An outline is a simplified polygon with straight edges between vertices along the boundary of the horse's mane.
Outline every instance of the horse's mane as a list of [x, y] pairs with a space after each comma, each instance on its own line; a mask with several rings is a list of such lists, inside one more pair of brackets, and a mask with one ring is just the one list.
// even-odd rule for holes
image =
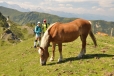
[[41, 40], [41, 47], [46, 48], [44, 47], [48, 46], [49, 36], [49, 32], [48, 34], [49, 29], [56, 23], [51, 24], [49, 27], [48, 27]]

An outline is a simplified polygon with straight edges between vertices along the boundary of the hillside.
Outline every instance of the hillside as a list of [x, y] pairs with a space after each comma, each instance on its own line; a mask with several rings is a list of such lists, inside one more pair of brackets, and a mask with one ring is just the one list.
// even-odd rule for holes
[[12, 9], [7, 8], [0, 6], [0, 12], [5, 14], [2, 15], [7, 16], [12, 16], [10, 17], [15, 16], [21, 14], [22, 14], [22, 12]]
[[[114, 22], [110, 22], [101, 20], [95, 20], [90, 22], [92, 22], [92, 27], [94, 31], [94, 33], [101, 32], [108, 34], [110, 37], [112, 28], [114, 29], [114, 23]], [[114, 36], [114, 30], [112, 31], [112, 36]]]
[[[0, 6], [0, 11], [4, 14], [2, 15], [9, 16], [12, 21], [16, 23], [21, 25], [25, 25], [29, 23], [30, 24], [34, 24], [34, 25], [38, 22], [36, 21], [41, 21], [42, 22], [44, 18], [47, 19], [48, 24], [49, 23], [58, 22], [56, 21], [61, 22], [69, 22], [77, 18], [68, 18], [60, 17], [58, 16], [45, 13], [35, 12], [20, 12], [16, 10], [8, 8], [7, 8]], [[94, 33], [101, 32], [103, 32], [109, 35], [111, 34], [111, 29], [114, 28], [114, 22], [110, 22], [102, 20], [89, 20], [92, 21], [92, 28], [94, 31]], [[114, 36], [114, 32], [113, 30], [112, 36]], [[97, 26], [99, 27], [96, 27]]]
[[[96, 48], [95, 49], [92, 41], [90, 37], [87, 38], [87, 51], [85, 56], [81, 59], [76, 58], [76, 57], [79, 53], [81, 49], [81, 43], [80, 38], [79, 38], [73, 42], [63, 44], [63, 56], [64, 58], [62, 63], [57, 63], [58, 58], [59, 56], [58, 49], [56, 49], [55, 56], [55, 61], [51, 62], [50, 63], [49, 58], [46, 66], [41, 66], [39, 61], [39, 55], [37, 51], [38, 49], [33, 48], [33, 44], [34, 38], [31, 38], [22, 42], [21, 43], [10, 46], [5, 46], [0, 48], [0, 75], [3, 76], [113, 76], [114, 74], [114, 45], [114, 38], [112, 37], [108, 37], [95, 35], [98, 43], [98, 47]], [[49, 48], [50, 58], [52, 53], [51, 49], [51, 45]], [[6, 43], [5, 45], [7, 45]]]
[[0, 11], [0, 27], [8, 27], [8, 25], [6, 21], [6, 19], [2, 14]]
[[76, 18], [70, 18], [72, 19], [61, 17], [58, 16], [45, 13], [35, 12], [20, 12], [16, 10], [8, 8], [7, 8], [0, 6], [0, 9], [3, 14], [3, 15], [8, 16], [9, 16], [11, 20], [17, 23], [22, 24], [31, 23], [35, 23], [39, 21], [41, 21], [42, 22], [45, 17], [49, 23], [58, 22], [56, 21], [68, 22], [73, 20]]
[[23, 27], [18, 24], [15, 23], [8, 18], [4, 17], [1, 12], [0, 15], [0, 45], [4, 46], [2, 45], [4, 45], [4, 41], [12, 43], [17, 43], [21, 41], [19, 40], [23, 40], [33, 37], [34, 33], [32, 28], [28, 26], [23, 26]]

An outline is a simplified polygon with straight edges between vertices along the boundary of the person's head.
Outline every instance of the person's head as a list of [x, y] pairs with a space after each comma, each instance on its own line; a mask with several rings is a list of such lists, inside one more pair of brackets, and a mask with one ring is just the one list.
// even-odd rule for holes
[[38, 20], [37, 25], [40, 26], [40, 22]]
[[44, 18], [43, 23], [46, 23], [46, 19], [45, 20]]

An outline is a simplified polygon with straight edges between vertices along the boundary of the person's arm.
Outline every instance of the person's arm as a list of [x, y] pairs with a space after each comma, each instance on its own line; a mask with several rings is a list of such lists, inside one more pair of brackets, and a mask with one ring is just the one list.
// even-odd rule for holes
[[38, 33], [39, 32], [37, 28], [38, 28], [36, 25], [35, 29], [35, 33]]
[[48, 24], [47, 22], [47, 29], [50, 25], [49, 22]]
[[35, 25], [34, 31], [36, 34], [36, 27]]
[[44, 29], [43, 23], [41, 26], [42, 29]]
[[44, 31], [44, 27], [43, 23], [41, 27], [42, 31], [43, 33]]
[[40, 28], [40, 35], [42, 32], [42, 28]]

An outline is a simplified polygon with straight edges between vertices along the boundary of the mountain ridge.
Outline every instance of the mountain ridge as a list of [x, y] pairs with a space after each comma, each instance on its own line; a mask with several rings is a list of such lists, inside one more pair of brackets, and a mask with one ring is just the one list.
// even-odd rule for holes
[[[80, 18], [82, 18], [90, 20], [103, 20], [110, 21], [114, 21], [114, 17], [110, 16], [101, 15], [93, 14], [89, 14], [85, 13], [83, 14], [73, 13], [69, 13], [61, 11], [56, 11], [48, 9], [45, 9], [45, 10], [39, 7], [37, 8], [33, 9], [37, 11], [35, 12], [39, 12], [44, 13], [42, 12], [51, 14], [56, 15], [62, 17], [73, 18], [77, 18], [75, 17]], [[30, 12], [33, 10], [29, 8], [26, 9], [22, 7], [18, 6], [20, 5], [13, 4], [9, 4], [5, 2], [1, 3], [0, 4], [1, 5], [5, 7], [14, 9], [24, 12]]]
[[[37, 11], [33, 12], [35, 11], [29, 12], [21, 12], [13, 9], [2, 7], [0, 5], [0, 9], [3, 14], [4, 15], [9, 16], [12, 21], [17, 23], [21, 25], [25, 25], [29, 23], [31, 26], [32, 24], [36, 25], [36, 24], [39, 20], [42, 24], [44, 17], [46, 19], [48, 23], [61, 22], [69, 22], [74, 20], [78, 18], [71, 18], [59, 17], [59, 16], [46, 13], [36, 12]], [[92, 23], [92, 29], [94, 29], [94, 33], [101, 32], [108, 33], [106, 34], [110, 35], [111, 29], [114, 28], [114, 22], [110, 21], [109, 23], [109, 21], [101, 20], [90, 20]], [[99, 28], [95, 27], [97, 26], [101, 26]], [[114, 37], [114, 32], [113, 35]]]

